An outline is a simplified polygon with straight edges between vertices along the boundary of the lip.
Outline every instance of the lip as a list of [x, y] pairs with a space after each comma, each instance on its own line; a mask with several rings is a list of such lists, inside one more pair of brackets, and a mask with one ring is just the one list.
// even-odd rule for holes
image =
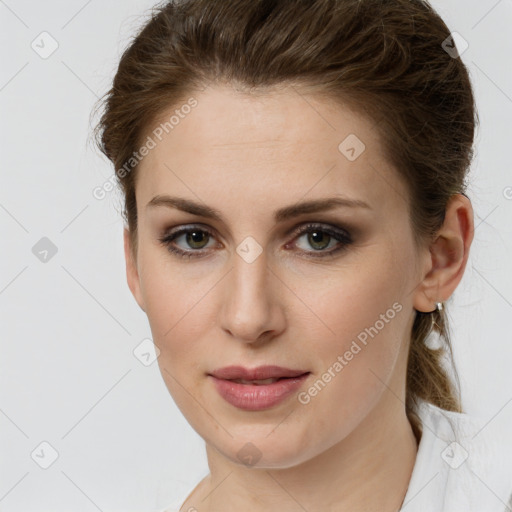
[[233, 379], [256, 380], [262, 380], [270, 378], [279, 378], [284, 377], [288, 378], [293, 377], [297, 377], [308, 372], [307, 370], [293, 369], [272, 365], [266, 365], [250, 369], [239, 366], [229, 366], [214, 370], [209, 374], [219, 379], [231, 380]]
[[[208, 376], [213, 382], [218, 393], [230, 404], [240, 409], [248, 411], [258, 411], [268, 409], [282, 402], [289, 397], [301, 387], [311, 373], [300, 370], [294, 370], [276, 366], [263, 366], [251, 370], [238, 366], [232, 366], [217, 370]], [[229, 379], [262, 380], [270, 378], [282, 378], [276, 382], [262, 385], [237, 383]]]

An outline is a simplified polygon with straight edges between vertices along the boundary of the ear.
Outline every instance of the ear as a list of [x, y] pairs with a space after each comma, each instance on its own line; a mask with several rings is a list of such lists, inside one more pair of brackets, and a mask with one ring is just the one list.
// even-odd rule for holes
[[416, 310], [422, 312], [430, 312], [436, 309], [436, 302], [444, 302], [451, 296], [461, 280], [465, 269], [469, 254], [469, 250], [474, 236], [474, 214], [470, 200], [462, 194], [455, 194], [450, 199], [447, 206], [443, 224], [429, 248], [428, 266], [420, 284], [416, 287], [413, 304]]
[[133, 296], [143, 311], [145, 311], [144, 302], [142, 298], [139, 275], [136, 261], [133, 254], [129, 230], [125, 227], [123, 232], [124, 240], [124, 250], [126, 266], [126, 272], [127, 282]]

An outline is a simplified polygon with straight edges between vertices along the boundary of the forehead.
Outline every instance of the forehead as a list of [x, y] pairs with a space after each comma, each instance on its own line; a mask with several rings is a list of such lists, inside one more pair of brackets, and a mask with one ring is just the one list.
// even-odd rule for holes
[[[163, 130], [162, 137], [172, 143], [171, 138], [183, 149], [192, 147], [196, 151], [216, 152], [220, 156], [224, 153], [251, 150], [269, 152], [275, 149], [281, 153], [285, 151], [297, 151], [302, 146], [331, 145], [336, 142], [341, 142], [346, 135], [353, 134], [373, 145], [380, 145], [380, 141], [374, 131], [372, 121], [351, 109], [349, 105], [336, 103], [328, 98], [306, 94], [296, 87], [292, 86], [255, 93], [246, 93], [238, 91], [228, 85], [207, 88], [187, 98], [163, 112], [153, 124], [156, 129], [160, 126]], [[193, 100], [195, 104], [192, 108], [188, 106]], [[161, 153], [164, 148], [160, 147], [156, 153]]]
[[153, 138], [154, 146], [138, 165], [137, 196], [145, 204], [155, 195], [166, 193], [197, 199], [216, 198], [217, 208], [228, 196], [231, 201], [237, 197], [246, 204], [271, 204], [275, 206], [277, 201], [287, 204], [308, 195], [312, 198], [338, 193], [382, 205], [394, 199], [393, 194], [405, 194], [396, 172], [385, 159], [380, 138], [370, 119], [343, 105], [323, 97], [306, 95], [294, 87], [254, 94], [241, 93], [228, 86], [216, 86], [192, 95], [162, 113], [145, 135]]

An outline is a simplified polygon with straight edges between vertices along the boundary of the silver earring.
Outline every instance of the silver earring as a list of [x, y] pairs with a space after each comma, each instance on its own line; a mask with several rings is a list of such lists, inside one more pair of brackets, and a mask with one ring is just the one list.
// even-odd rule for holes
[[[443, 303], [441, 302], [436, 302], [436, 309], [430, 313], [432, 313], [439, 312], [443, 310]], [[434, 330], [434, 326], [440, 327], [435, 321], [434, 318], [433, 314], [431, 317], [432, 323], [431, 321], [430, 333]]]
[[433, 313], [442, 311], [443, 309], [443, 303], [441, 302], [436, 302], [435, 304], [435, 308], [434, 310], [429, 312], [429, 313]]

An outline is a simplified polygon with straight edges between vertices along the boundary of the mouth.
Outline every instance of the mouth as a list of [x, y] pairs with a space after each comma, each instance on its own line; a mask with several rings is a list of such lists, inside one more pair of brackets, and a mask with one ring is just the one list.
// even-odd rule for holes
[[306, 375], [308, 372], [294, 377], [287, 377], [271, 378], [259, 380], [232, 379], [224, 379], [236, 383], [248, 385], [256, 385], [258, 386], [272, 384], [275, 382], [301, 377], [302, 375]]
[[[217, 371], [212, 374], [208, 374], [208, 378], [211, 379], [219, 395], [227, 402], [236, 408], [248, 411], [260, 411], [276, 406], [290, 397], [304, 384], [311, 372], [298, 371], [287, 369], [288, 376], [281, 375], [268, 377], [268, 373], [283, 372], [283, 368], [271, 367], [261, 367], [252, 372], [239, 368], [231, 367], [222, 371]], [[263, 378], [253, 378], [259, 371], [259, 377], [264, 373]], [[239, 374], [245, 372], [246, 377], [240, 377]], [[247, 378], [247, 373], [251, 374], [252, 378]], [[238, 376], [233, 377], [236, 372]]]
[[303, 369], [294, 369], [272, 365], [261, 366], [251, 369], [240, 366], [229, 366], [214, 370], [210, 375], [218, 379], [228, 380], [246, 384], [269, 384], [278, 380], [288, 378], [296, 378], [310, 372]]

